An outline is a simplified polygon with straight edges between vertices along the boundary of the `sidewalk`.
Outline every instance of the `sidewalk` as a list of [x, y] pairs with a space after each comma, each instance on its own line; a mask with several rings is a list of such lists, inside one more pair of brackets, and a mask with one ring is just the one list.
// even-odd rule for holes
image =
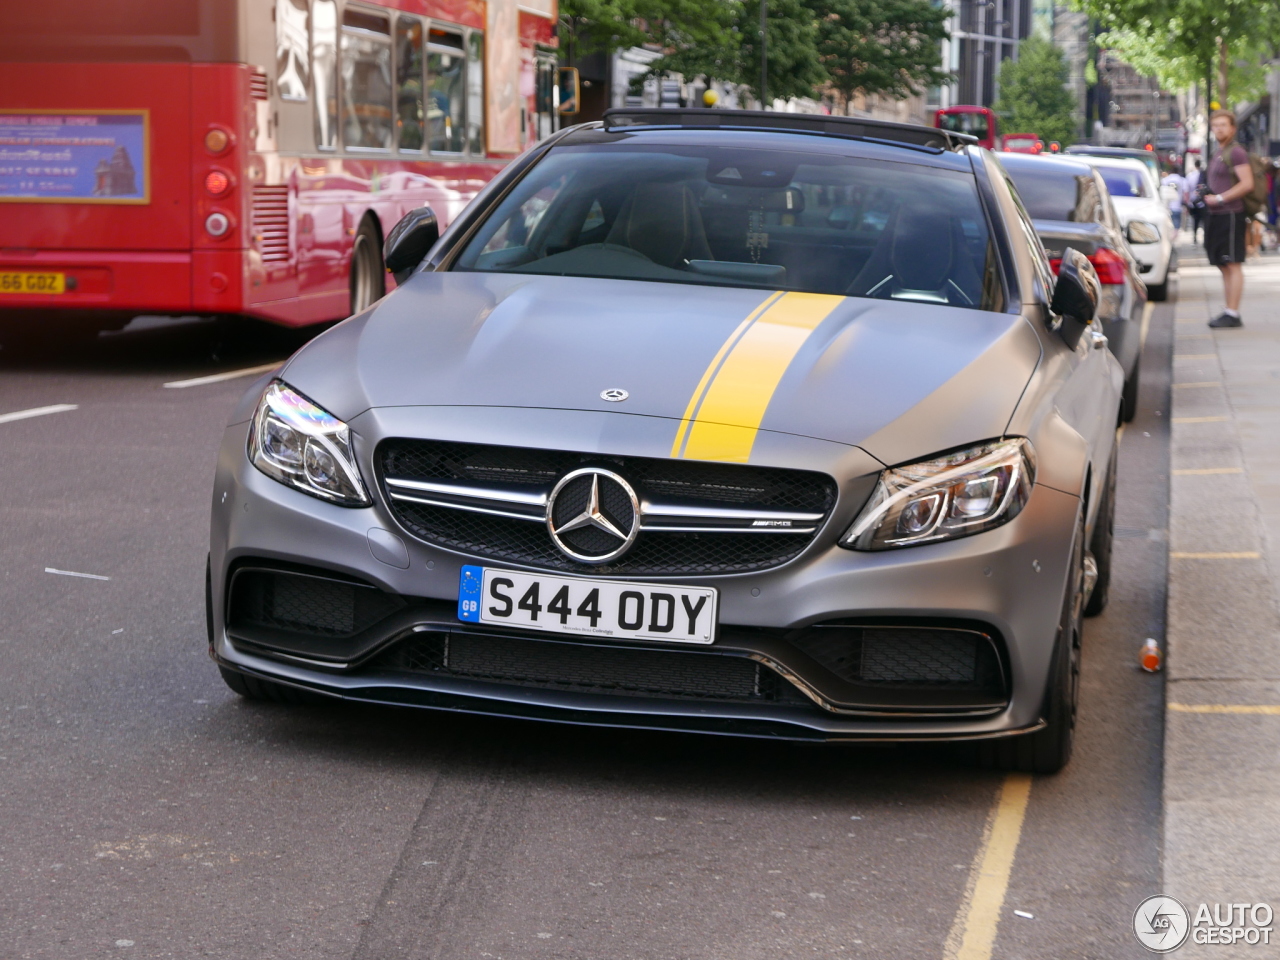
[[[1167, 684], [1164, 799], [1164, 892], [1179, 899], [1194, 916], [1200, 903], [1269, 903], [1280, 915], [1280, 607], [1280, 289], [1280, 256], [1268, 255], [1245, 264], [1244, 329], [1213, 331], [1205, 325], [1223, 306], [1219, 272], [1206, 263], [1201, 249], [1183, 245], [1173, 362]], [[1184, 945], [1178, 956], [1218, 958], [1280, 956], [1279, 922], [1270, 946]]]

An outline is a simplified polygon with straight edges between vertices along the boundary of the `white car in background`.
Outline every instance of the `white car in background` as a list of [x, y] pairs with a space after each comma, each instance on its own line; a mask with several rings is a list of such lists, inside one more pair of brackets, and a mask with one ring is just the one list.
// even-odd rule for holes
[[1104, 178], [1134, 257], [1138, 264], [1151, 301], [1163, 301], [1167, 297], [1169, 276], [1177, 271], [1174, 253], [1175, 230], [1171, 217], [1149, 168], [1141, 160], [1121, 158], [1081, 157], [1090, 162]]

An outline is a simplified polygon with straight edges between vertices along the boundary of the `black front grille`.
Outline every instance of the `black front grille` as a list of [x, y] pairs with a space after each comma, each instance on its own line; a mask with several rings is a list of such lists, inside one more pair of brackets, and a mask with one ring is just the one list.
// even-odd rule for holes
[[[400, 479], [490, 484], [546, 490], [569, 471], [590, 464], [613, 470], [629, 481], [642, 498], [713, 506], [751, 507], [828, 514], [836, 501], [836, 487], [831, 477], [815, 472], [677, 460], [606, 456], [484, 445], [397, 439], [383, 443], [380, 462], [385, 476]], [[797, 556], [811, 541], [814, 534], [782, 533], [673, 533], [648, 530], [641, 533], [630, 551], [613, 563], [588, 568], [599, 574], [693, 575], [752, 571], [776, 566]], [[560, 553], [543, 525], [532, 522], [387, 499], [400, 522], [420, 539], [476, 556], [559, 570], [582, 571], [585, 566]]]
[[623, 696], [741, 702], [779, 702], [812, 705], [795, 687], [767, 667], [743, 657], [675, 651], [600, 647], [513, 637], [439, 631], [412, 636], [375, 660], [369, 669], [462, 677], [540, 688]]
[[811, 627], [789, 638], [790, 642], [828, 670], [847, 682], [862, 684], [912, 686], [936, 686], [997, 691], [1002, 688], [1002, 676], [997, 652], [989, 636], [975, 630], [922, 627], [830, 625]]

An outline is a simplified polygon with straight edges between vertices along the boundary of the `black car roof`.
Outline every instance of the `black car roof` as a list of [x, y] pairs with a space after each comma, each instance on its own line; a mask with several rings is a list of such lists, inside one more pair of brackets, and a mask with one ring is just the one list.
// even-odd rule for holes
[[609, 131], [632, 130], [636, 128], [757, 130], [807, 134], [871, 141], [938, 152], [957, 150], [978, 140], [973, 136], [921, 125], [860, 118], [750, 110], [639, 108], [612, 108], [604, 112], [604, 128]]

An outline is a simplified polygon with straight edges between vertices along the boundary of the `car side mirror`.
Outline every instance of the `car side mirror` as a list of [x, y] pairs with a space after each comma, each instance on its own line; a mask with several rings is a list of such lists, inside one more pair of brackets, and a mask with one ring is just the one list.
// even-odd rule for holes
[[1159, 242], [1159, 232], [1155, 226], [1145, 221], [1135, 220], [1126, 225], [1125, 234], [1127, 241], [1134, 244], [1146, 244]]
[[1057, 280], [1050, 305], [1051, 312], [1063, 318], [1058, 332], [1068, 347], [1074, 349], [1084, 331], [1095, 317], [1100, 296], [1101, 286], [1094, 267], [1083, 254], [1068, 246], [1063, 252]]
[[420, 264], [439, 238], [440, 232], [436, 216], [430, 207], [420, 207], [409, 212], [397, 223], [388, 236], [384, 246], [384, 261], [387, 269], [393, 273], [398, 284], [407, 280], [411, 271]]

